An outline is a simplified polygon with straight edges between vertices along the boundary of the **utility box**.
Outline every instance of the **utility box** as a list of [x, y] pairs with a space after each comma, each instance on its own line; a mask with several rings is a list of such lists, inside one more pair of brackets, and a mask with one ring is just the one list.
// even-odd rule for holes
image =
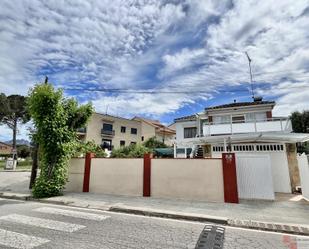
[[4, 169], [7, 170], [15, 170], [16, 168], [17, 161], [12, 158], [8, 158], [5, 165]]

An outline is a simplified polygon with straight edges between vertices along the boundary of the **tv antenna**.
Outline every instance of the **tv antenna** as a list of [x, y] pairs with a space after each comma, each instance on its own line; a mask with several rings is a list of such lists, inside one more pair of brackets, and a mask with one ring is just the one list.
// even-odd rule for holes
[[255, 99], [253, 85], [253, 79], [252, 75], [251, 62], [252, 61], [247, 52], [245, 52], [245, 53], [247, 57], [249, 66], [250, 80], [251, 90], [252, 98]]

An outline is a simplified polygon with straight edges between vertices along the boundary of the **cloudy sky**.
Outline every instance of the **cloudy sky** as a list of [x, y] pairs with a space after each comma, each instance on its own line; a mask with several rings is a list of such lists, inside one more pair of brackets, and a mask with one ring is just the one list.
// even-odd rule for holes
[[[136, 115], [159, 119], [165, 123], [171, 123], [174, 118], [201, 111], [204, 107], [234, 101], [250, 101], [248, 62], [244, 52], [247, 51], [252, 59], [252, 66], [255, 92], [268, 100], [276, 100], [277, 104], [273, 115], [287, 115], [294, 110], [309, 109], [309, 0], [226, 1], [208, 0], [71, 0], [0, 0], [0, 92], [9, 93], [27, 94], [28, 90], [34, 83], [43, 81], [45, 74], [55, 86], [64, 88], [66, 96], [75, 96], [81, 103], [92, 101], [97, 111], [127, 117]], [[6, 128], [0, 126], [0, 140], [10, 139], [11, 135]], [[25, 137], [26, 129], [22, 127], [19, 134], [20, 138]]]

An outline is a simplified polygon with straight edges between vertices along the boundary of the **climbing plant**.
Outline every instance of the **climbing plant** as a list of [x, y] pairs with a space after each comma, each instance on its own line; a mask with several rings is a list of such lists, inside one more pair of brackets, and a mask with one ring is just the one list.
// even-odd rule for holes
[[92, 105], [88, 104], [79, 106], [76, 100], [69, 98], [65, 98], [61, 89], [56, 90], [50, 83], [37, 84], [33, 89], [30, 90], [27, 102], [28, 109], [36, 129], [36, 139], [40, 147], [41, 160], [40, 161], [40, 175], [36, 181], [33, 190], [33, 196], [39, 198], [61, 195], [64, 187], [67, 180], [68, 162], [71, 156], [75, 153], [75, 149], [77, 145], [77, 137], [76, 130], [86, 124], [93, 111]]

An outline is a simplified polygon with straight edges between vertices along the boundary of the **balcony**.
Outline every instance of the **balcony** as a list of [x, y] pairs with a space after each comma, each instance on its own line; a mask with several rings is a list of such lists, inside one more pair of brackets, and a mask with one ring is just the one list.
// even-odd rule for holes
[[101, 135], [110, 136], [114, 136], [115, 135], [115, 131], [113, 130], [111, 130], [101, 129]]
[[84, 128], [78, 128], [77, 131], [78, 134], [86, 134], [87, 130], [86, 127], [82, 127]]
[[249, 122], [237, 122], [221, 123], [217, 124], [213, 123], [205, 123], [203, 126], [203, 136], [219, 135], [228, 134], [252, 133], [257, 132], [273, 132], [280, 131], [291, 132], [292, 128], [291, 121], [287, 118], [270, 118], [272, 119], [263, 120], [259, 121], [257, 120]]

